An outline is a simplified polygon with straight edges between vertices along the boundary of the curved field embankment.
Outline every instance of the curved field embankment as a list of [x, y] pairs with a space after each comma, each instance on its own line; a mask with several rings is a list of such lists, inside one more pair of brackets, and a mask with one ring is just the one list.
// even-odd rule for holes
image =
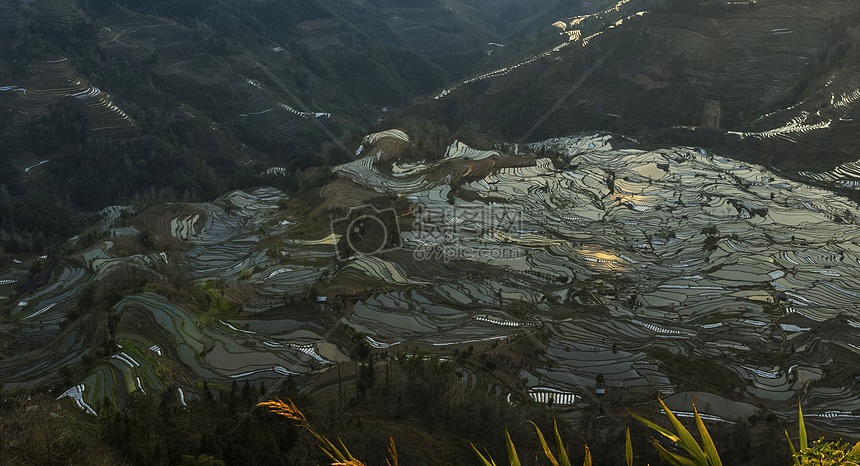
[[[551, 359], [527, 375], [529, 386], [581, 395], [598, 381], [615, 390], [673, 393], [691, 385], [720, 397], [729, 386], [744, 399], [779, 407], [791, 402], [805, 386], [823, 390], [835, 382], [821, 366], [844, 367], [833, 354], [859, 355], [848, 337], [860, 323], [856, 270], [860, 252], [854, 243], [860, 236], [856, 205], [835, 194], [785, 179], [761, 167], [725, 159], [702, 150], [683, 147], [650, 151], [614, 148], [609, 135], [551, 140], [543, 144], [567, 154], [569, 167], [558, 169], [548, 160], [533, 160], [528, 165], [498, 169], [464, 185], [471, 195], [459, 196], [450, 190], [447, 177], [436, 187], [413, 191], [400, 189], [443, 165], [467, 164], [508, 157], [455, 145], [444, 160], [410, 172], [402, 171], [399, 184], [386, 187], [412, 200], [415, 225], [402, 231], [403, 250], [384, 253], [372, 260], [357, 257], [340, 266], [328, 285], [333, 292], [377, 287], [378, 293], [360, 300], [347, 322], [381, 344], [399, 344], [405, 340], [440, 345], [476, 342], [518, 333], [526, 322], [540, 321], [549, 328]], [[679, 365], [684, 359], [718, 363], [712, 374], [691, 380]], [[856, 428], [853, 417], [842, 427], [846, 432]], [[516, 308], [530, 309], [525, 316], [511, 313]], [[506, 314], [491, 318], [476, 318], [489, 312]], [[840, 400], [817, 409], [836, 409]], [[713, 416], [732, 415], [716, 409]]]

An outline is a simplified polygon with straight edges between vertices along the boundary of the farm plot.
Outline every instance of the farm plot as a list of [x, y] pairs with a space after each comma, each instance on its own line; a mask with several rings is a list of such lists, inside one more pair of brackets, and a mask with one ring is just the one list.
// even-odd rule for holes
[[[399, 220], [401, 243], [378, 254], [335, 259], [336, 233], [298, 239], [285, 235], [301, 220], [277, 209], [283, 193], [273, 189], [232, 193], [210, 203], [171, 206], [141, 218], [167, 239], [189, 245], [168, 258], [197, 281], [220, 279], [246, 311], [259, 312], [283, 305], [283, 297], [319, 286], [321, 312], [337, 297], [356, 304], [339, 321], [370, 336], [374, 349], [418, 343], [439, 347], [507, 339], [539, 328], [550, 346], [535, 368], [524, 373], [531, 398], [547, 401], [551, 393], [564, 395], [575, 406], [588, 401], [598, 379], [612, 390], [653, 391], [668, 395], [698, 386], [721, 397], [727, 389], [754, 405], [785, 406], [811, 387], [821, 391], [835, 385], [828, 365], [860, 359], [860, 346], [852, 339], [860, 325], [860, 246], [860, 213], [854, 203], [831, 192], [786, 179], [760, 166], [729, 160], [693, 147], [677, 147], [647, 151], [621, 148], [630, 144], [605, 134], [581, 135], [518, 148], [516, 155], [476, 150], [455, 142], [441, 161], [406, 164], [379, 151], [380, 143], [407, 144], [406, 136], [393, 132], [364, 139], [371, 155], [335, 169], [343, 179], [320, 191], [320, 203], [341, 208], [380, 191], [398, 194], [411, 203], [411, 216]], [[156, 293], [146, 292], [129, 295], [116, 306], [122, 317], [119, 334], [135, 348], [159, 348], [133, 354], [104, 361], [85, 383], [82, 398], [157, 386], [156, 358], [169, 358], [197, 376], [219, 381], [306, 373], [327, 363], [318, 351], [339, 358], [332, 346], [316, 346], [325, 330], [312, 319], [283, 315], [281, 320], [266, 321], [265, 313], [244, 320], [220, 317], [203, 324], [194, 313]], [[69, 294], [103, 271], [115, 270], [118, 237], [94, 246], [15, 311], [36, 321], [59, 314]], [[825, 420], [857, 396], [851, 389], [810, 405], [810, 414]], [[43, 355], [32, 375], [22, 363], [0, 365], [15, 381], [38, 376], [58, 364], [57, 355]], [[688, 359], [713, 364], [714, 377], [691, 375], [682, 369]], [[537, 158], [522, 151], [552, 148], [564, 154], [561, 162]], [[138, 255], [122, 259], [145, 270], [162, 256]], [[860, 429], [860, 422], [846, 417], [844, 430]], [[68, 340], [73, 357], [83, 353], [72, 338]], [[711, 414], [730, 420], [730, 411], [715, 409]]]
[[[683, 356], [718, 361], [750, 399], [778, 403], [797, 397], [802, 381], [820, 380], [825, 348], [853, 331], [848, 321], [860, 325], [856, 266], [858, 262], [856, 205], [832, 193], [783, 178], [759, 166], [728, 160], [699, 149], [683, 147], [650, 151], [615, 148], [612, 136], [597, 134], [558, 139], [530, 146], [555, 148], [569, 157], [569, 168], [556, 169], [548, 160], [536, 160], [528, 166], [500, 168], [468, 184], [469, 199], [452, 196], [448, 177], [427, 183], [436, 166], [427, 164], [415, 171], [401, 170], [397, 185], [363, 173], [378, 170], [377, 162], [341, 174], [359, 183], [368, 178], [371, 186], [406, 195], [417, 209], [414, 229], [402, 232], [404, 252], [386, 255], [387, 259], [363, 257], [337, 271], [331, 283], [359, 283], [363, 277], [413, 290], [380, 293], [360, 302], [345, 322], [383, 342], [419, 341], [440, 344], [498, 338], [503, 327], [515, 332], [522, 327], [485, 316], [518, 306], [529, 309], [527, 320], [511, 319], [507, 322], [541, 321], [551, 331], [547, 366], [530, 375], [533, 386], [568, 391], [583, 390], [578, 384], [593, 385], [599, 374], [608, 386], [655, 390], [668, 395], [676, 390], [672, 365], [650, 355], [650, 347], [666, 348]], [[480, 152], [456, 142], [447, 152], [446, 164], [464, 164], [505, 154]], [[507, 248], [508, 257], [491, 257], [482, 254]], [[777, 360], [760, 360], [760, 354], [783, 354]], [[789, 355], [782, 349], [787, 345], [796, 348]], [[482, 330], [475, 322], [494, 324]], [[447, 312], [433, 313], [441, 305]]]
[[56, 270], [49, 284], [31, 294], [22, 297], [12, 309], [12, 315], [22, 317], [22, 333], [30, 343], [51, 341], [60, 331], [60, 325], [65, 318], [66, 312], [74, 306], [83, 287], [89, 282], [86, 270], [72, 265], [67, 265]]
[[[149, 210], [129, 219], [142, 230], [154, 231], [159, 241], [191, 243], [190, 248], [123, 256], [122, 252], [137, 247], [135, 239], [119, 236], [108, 238], [73, 256], [55, 270], [48, 284], [20, 298], [12, 310], [21, 319], [22, 337], [27, 344], [49, 344], [45, 351], [19, 359], [9, 358], [0, 363], [0, 376], [8, 388], [34, 383], [56, 374], [60, 367], [77, 362], [91, 350], [83, 335], [77, 329], [61, 333], [60, 325], [86, 285], [96, 282], [102, 286], [127, 276], [148, 277], [154, 284], [165, 280], [158, 271], [174, 263], [198, 280], [225, 279], [224, 297], [238, 299], [246, 312], [264, 311], [284, 304], [284, 294], [302, 294], [306, 286], [316, 283], [327, 267], [307, 265], [313, 257], [301, 254], [314, 246], [286, 243], [277, 238], [269, 243], [285, 253], [278, 257], [259, 247], [263, 224], [271, 224], [284, 193], [268, 187], [249, 192], [233, 192], [211, 203], [170, 205]], [[162, 390], [164, 365], [182, 367], [196, 377], [224, 381], [236, 378], [273, 378], [292, 373], [301, 374], [329, 363], [315, 349], [324, 331], [316, 322], [286, 320], [254, 325], [254, 330], [243, 329], [243, 323], [204, 318], [152, 290], [128, 295], [111, 310], [121, 317], [116, 334], [121, 347], [104, 359], [67, 396], [84, 412], [107, 397], [120, 403], [131, 390]], [[104, 210], [103, 228], [110, 229], [124, 208], [118, 206]], [[6, 290], [23, 277], [23, 272], [4, 275], [0, 290]], [[327, 242], [319, 257], [329, 261], [335, 251]], [[337, 350], [326, 350], [326, 354], [337, 355]], [[121, 235], [121, 228], [111, 230]], [[287, 229], [295, 222], [286, 222]]]
[[23, 92], [14, 93], [12, 105], [16, 110], [15, 123], [18, 127], [38, 113], [45, 107], [65, 97], [73, 97], [83, 102], [89, 110], [88, 130], [119, 138], [127, 138], [136, 137], [138, 133], [136, 123], [116, 104], [111, 96], [90, 84], [88, 80], [76, 71], [71, 61], [64, 57], [55, 58], [34, 62], [34, 73], [39, 76], [36, 81], [27, 85]]
[[0, 365], [0, 378], [4, 383], [4, 389], [11, 389], [28, 386], [54, 377], [62, 367], [80, 362], [81, 358], [89, 353], [90, 349], [86, 344], [86, 339], [82, 332], [73, 330], [63, 334], [58, 338], [49, 339], [47, 345], [39, 354], [29, 353], [16, 357], [4, 359]]
[[[117, 305], [119, 312], [136, 314], [136, 319], [158, 327], [158, 331], [149, 330], [149, 334], [156, 335], [164, 332], [163, 341], [158, 342], [158, 347], [167, 355], [174, 356], [194, 373], [211, 380], [224, 380], [241, 377], [252, 372], [268, 371], [277, 372], [276, 368], [289, 368], [290, 372], [298, 373], [308, 371], [310, 366], [309, 358], [320, 363], [326, 362], [313, 351], [315, 341], [320, 341], [320, 336], [304, 327], [275, 335], [243, 330], [227, 322], [204, 326], [190, 312], [175, 305], [161, 295], [145, 292], [126, 298]], [[123, 336], [133, 341], [149, 342], [149, 335], [138, 335], [134, 328], [123, 326]]]

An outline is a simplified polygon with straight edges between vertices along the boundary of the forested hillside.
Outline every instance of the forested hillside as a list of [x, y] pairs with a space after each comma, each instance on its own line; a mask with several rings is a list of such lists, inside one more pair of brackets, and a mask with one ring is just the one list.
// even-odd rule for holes
[[[285, 176], [274, 184], [295, 189], [305, 169], [347, 160], [349, 155], [335, 143], [354, 141], [372, 123], [463, 76], [481, 69], [480, 62], [497, 44], [548, 26], [549, 18], [595, 8], [594, 2], [483, 2], [428, 3], [324, 1], [164, 1], [50, 0], [26, 4], [5, 0], [0, 5], [0, 106], [0, 131], [4, 185], [0, 223], [0, 245], [9, 252], [38, 251], [75, 231], [74, 221], [39, 219], [55, 208], [68, 213], [97, 210], [109, 204], [210, 199], [228, 189], [261, 184], [260, 174], [268, 167], [279, 167]], [[33, 205], [48, 206], [26, 214]]]
[[[355, 144], [371, 125], [409, 127], [424, 147], [442, 148], [451, 141], [422, 138], [421, 133], [450, 134], [465, 127], [515, 142], [528, 134], [531, 140], [589, 129], [618, 131], [652, 143], [680, 143], [725, 147], [741, 157], [795, 171], [804, 170], [813, 159], [821, 172], [854, 161], [855, 107], [858, 13], [854, 2], [834, 0], [815, 5], [794, 0], [748, 3], [650, 1], [494, 2], [279, 1], [131, 2], [54, 0], [21, 4], [6, 0], [0, 6], [0, 105], [4, 189], [0, 241], [8, 252], [35, 251], [75, 231], [75, 222], [62, 220], [48, 232], [38, 214], [21, 214], [35, 203], [66, 212], [94, 211], [110, 204], [210, 199], [228, 189], [264, 184], [297, 189], [306, 169], [350, 160], [350, 152], [336, 143]], [[576, 81], [600, 60], [605, 60], [571, 95], [565, 96]], [[263, 182], [260, 174], [275, 166], [283, 176]], [[552, 116], [535, 125], [555, 105]]]
[[185, 466], [316, 464], [328, 462], [309, 431], [255, 405], [277, 397], [294, 399], [317, 431], [348, 446], [369, 464], [384, 464], [392, 437], [403, 465], [478, 464], [471, 441], [499, 460], [506, 454], [506, 428], [524, 458], [544, 457], [529, 418], [549, 434], [554, 417], [575, 461], [593, 451], [596, 464], [623, 464], [625, 430], [630, 424], [637, 464], [659, 464], [646, 427], [629, 414], [661, 420], [661, 408], [692, 420], [701, 412], [726, 465], [791, 464], [784, 428], [796, 424], [800, 403], [812, 432], [847, 438], [860, 437], [860, 294], [860, 189], [860, 3], [853, 0], [172, 0], [0, 0], [0, 466], [30, 464]]
[[[601, 129], [629, 135], [644, 142], [699, 145], [722, 148], [735, 156], [792, 172], [811, 169], [824, 171], [857, 160], [856, 147], [860, 58], [860, 5], [851, 1], [810, 2], [799, 0], [776, 0], [753, 2], [681, 1], [663, 0], [654, 2], [633, 0], [586, 17], [561, 18], [554, 33], [534, 36], [532, 48], [540, 52], [496, 62], [497, 69], [464, 81], [409, 110], [415, 116], [454, 127], [465, 125], [509, 141], [533, 141], [581, 130]], [[579, 78], [590, 75], [571, 92]], [[560, 34], [563, 39], [552, 42], [549, 37]]]

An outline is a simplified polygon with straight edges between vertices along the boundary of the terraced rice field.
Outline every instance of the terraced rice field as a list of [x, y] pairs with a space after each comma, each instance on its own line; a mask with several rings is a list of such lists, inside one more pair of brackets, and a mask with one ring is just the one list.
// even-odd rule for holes
[[[169, 206], [141, 216], [144, 227], [192, 244], [182, 253], [158, 253], [117, 256], [118, 244], [129, 241], [124, 235], [137, 236], [135, 227], [111, 228], [124, 207], [112, 207], [102, 210], [103, 228], [111, 231], [111, 237], [72, 257], [54, 272], [49, 284], [20, 299], [13, 307], [13, 314], [22, 319], [23, 341], [32, 347], [42, 347], [38, 354], [28, 353], [0, 362], [0, 376], [6, 389], [29, 385], [55, 375], [62, 366], [75, 363], [91, 351], [80, 326], [61, 332], [61, 324], [86, 285], [141, 271], [157, 282], [160, 276], [155, 270], [174, 260], [183, 271], [199, 282], [222, 279], [230, 286], [255, 290], [242, 303], [245, 312], [258, 312], [284, 305], [284, 294], [302, 295], [305, 287], [318, 281], [325, 268], [307, 266], [306, 259], [314, 247], [275, 241], [284, 253], [283, 260], [275, 261], [257, 248], [263, 223], [270, 223], [283, 193], [267, 187], [250, 193], [233, 192], [212, 203]], [[285, 319], [249, 320], [247, 330], [242, 322], [222, 318], [202, 325], [194, 311], [150, 290], [127, 296], [112, 308], [121, 318], [116, 332], [120, 347], [97, 365], [84, 380], [63, 395], [86, 413], [107, 396], [120, 402], [133, 390], [163, 390], [162, 360], [169, 359], [199, 377], [217, 381], [247, 378], [277, 378], [287, 374], [301, 374], [330, 363], [315, 352], [324, 330], [318, 323]], [[14, 270], [0, 279], [0, 291], [7, 300], [13, 286], [26, 275], [24, 270]], [[318, 256], [332, 258], [335, 249], [327, 243]], [[338, 358], [339, 351], [327, 347], [326, 354]], [[290, 264], [287, 254], [300, 260], [301, 264]], [[280, 222], [287, 227], [295, 222]], [[283, 232], [273, 227], [272, 234]]]
[[[219, 129], [223, 124], [240, 126], [245, 130], [262, 135], [268, 140], [289, 140], [297, 135], [305, 121], [312, 118], [329, 119], [332, 115], [322, 110], [303, 111], [299, 103], [283, 99], [281, 90], [272, 88], [258, 80], [258, 66], [249, 55], [219, 55], [208, 52], [204, 40], [192, 30], [172, 20], [125, 10], [116, 10], [109, 16], [101, 18], [100, 46], [110, 59], [123, 62], [158, 62], [152, 70], [172, 88], [187, 96], [186, 104], [181, 107], [188, 121], [194, 121], [196, 129], [194, 137], [198, 147], [224, 154], [240, 165], [266, 156], [233, 141]], [[255, 45], [254, 55], [266, 58], [267, 64], [278, 68], [295, 66], [293, 61], [277, 43]], [[213, 88], [229, 96], [229, 101], [242, 102], [238, 108], [219, 108], [219, 103], [211, 102]], [[206, 107], [219, 109], [207, 115], [193, 107], [200, 101], [207, 102]]]
[[[304, 355], [308, 352], [315, 355], [312, 348], [308, 349], [305, 345], [312, 344], [320, 339], [320, 334], [303, 327], [273, 335], [242, 329], [222, 320], [213, 325], [203, 326], [186, 310], [176, 306], [164, 297], [155, 293], [146, 292], [126, 297], [116, 308], [127, 315], [129, 324], [141, 322], [156, 325], [160, 333], [145, 336], [139, 335], [131, 325], [127, 326], [121, 323], [119, 333], [143, 347], [157, 346], [165, 356], [175, 357], [196, 374], [211, 380], [222, 380], [241, 377], [263, 371], [283, 372], [285, 367], [292, 373], [306, 372], [310, 364], [304, 361]], [[159, 357], [155, 351], [148, 350], [152, 357]], [[152, 341], [153, 336], [164, 341]]]
[[77, 19], [78, 20], [82, 19], [86, 16], [75, 4], [66, 2], [59, 0], [40, 0], [37, 4], [39, 11], [47, 16], [62, 19], [70, 22]]
[[95, 131], [112, 137], [125, 138], [138, 136], [137, 124], [120, 108], [110, 95], [90, 84], [88, 80], [77, 72], [70, 61], [64, 57], [58, 56], [33, 63], [33, 73], [39, 77], [35, 82], [17, 89], [10, 89], [16, 91], [12, 104], [16, 111], [15, 122], [19, 125], [36, 115], [43, 108], [64, 97], [74, 97], [82, 101], [89, 108], [88, 126], [90, 131]]
[[[614, 5], [604, 10], [554, 23], [553, 25], [561, 29], [561, 35], [566, 39], [546, 51], [528, 57], [517, 63], [499, 68], [464, 80], [442, 91], [433, 98], [437, 100], [444, 98], [453, 92], [459, 87], [483, 80], [494, 80], [506, 77], [529, 65], [544, 59], [550, 58], [561, 59], [558, 54], [561, 50], [572, 44], [579, 44], [583, 47], [587, 46], [591, 40], [600, 35], [602, 31], [583, 37], [581, 28], [583, 23], [602, 23], [605, 18], [613, 18], [614, 22], [608, 25], [608, 29], [616, 28], [626, 22], [644, 16], [648, 11], [638, 11], [632, 14], [623, 14], [624, 6], [631, 0], [621, 0]], [[489, 94], [497, 93], [500, 89], [491, 88]]]
[[[769, 113], [758, 118], [752, 125], [762, 128], [770, 128], [762, 131], [742, 132], [729, 132], [744, 138], [754, 138], [759, 139], [778, 138], [794, 143], [812, 144], [814, 142], [803, 136], [815, 136], [817, 131], [854, 121], [857, 111], [856, 103], [860, 100], [860, 81], [855, 70], [845, 69], [836, 72], [818, 89], [804, 100], [790, 107]], [[849, 163], [828, 173], [817, 174], [808, 172], [803, 174], [814, 179], [830, 181], [853, 181], [858, 177]]]
[[[549, 339], [545, 355], [521, 374], [528, 399], [571, 409], [594, 402], [597, 380], [608, 390], [660, 394], [681, 407], [692, 386], [711, 401], [707, 413], [715, 419], [735, 419], [762, 404], [791, 416], [787, 407], [802, 398], [811, 423], [845, 433], [860, 433], [854, 377], [860, 364], [860, 282], [860, 214], [856, 204], [827, 191], [785, 179], [760, 166], [730, 160], [698, 148], [684, 147], [646, 151], [628, 148], [633, 143], [608, 134], [591, 134], [550, 140], [516, 149], [517, 155], [477, 150], [455, 141], [440, 162], [399, 163], [396, 152], [381, 157], [380, 150], [409, 140], [395, 131], [365, 138], [362, 159], [335, 168], [343, 179], [320, 190], [320, 204], [341, 210], [380, 196], [401, 195], [412, 203], [411, 215], [398, 218], [401, 243], [378, 254], [335, 259], [341, 235], [326, 231], [315, 237], [280, 236], [303, 221], [277, 209], [283, 194], [271, 188], [232, 193], [210, 203], [168, 206], [145, 218], [150, 230], [162, 231], [189, 246], [182, 252], [114, 257], [119, 236], [104, 240], [58, 270], [49, 285], [22, 299], [15, 310], [33, 335], [55, 342], [37, 357], [0, 361], [0, 378], [14, 387], [44, 378], [87, 352], [76, 329], [58, 336], [58, 325], [83, 285], [128, 266], [152, 271], [160, 261], [173, 261], [197, 282], [220, 279], [245, 310], [242, 318], [216, 318], [203, 325], [193, 312], [152, 291], [131, 294], [114, 307], [121, 318], [117, 333], [121, 347], [67, 394], [82, 409], [109, 394], [120, 400], [131, 389], [160, 389], [159, 360], [171, 360], [199, 377], [221, 381], [308, 373], [343, 358], [318, 318], [286, 312], [274, 321], [264, 313], [316, 285], [321, 317], [348, 293], [351, 303], [339, 322], [367, 334], [372, 348], [398, 350], [417, 344], [443, 352], [454, 345], [480, 344], [540, 332]], [[679, 374], [678, 358], [712, 362], [721, 373], [691, 381]], [[564, 156], [557, 162], [522, 154], [551, 147]], [[487, 388], [514, 403], [517, 396], [491, 383]], [[483, 389], [471, 375], [464, 375], [464, 389]], [[120, 214], [116, 208], [105, 210], [106, 225]], [[730, 394], [721, 389], [724, 380], [734, 381]]]
[[[664, 348], [674, 353], [714, 360], [745, 382], [741, 395], [756, 402], [781, 403], [803, 394], [804, 386], [826, 378], [822, 367], [832, 363], [837, 354], [855, 363], [860, 359], [852, 337], [860, 323], [858, 270], [860, 254], [856, 204], [826, 191], [784, 179], [762, 167], [736, 162], [692, 147], [649, 151], [614, 148], [609, 134], [547, 140], [530, 148], [550, 147], [569, 155], [569, 167], [557, 168], [547, 160], [535, 160], [531, 167], [504, 168], [463, 186], [471, 195], [449, 202], [447, 179], [433, 179], [434, 165], [388, 175], [374, 168], [372, 156], [356, 161], [340, 173], [380, 191], [406, 195], [422, 212], [413, 228], [403, 230], [404, 250], [372, 258], [358, 257], [341, 266], [334, 280], [384, 282], [398, 288], [359, 302], [347, 322], [383, 345], [415, 341], [439, 346], [500, 338], [521, 332], [525, 321], [510, 314], [511, 305], [529, 305], [528, 322], [545, 325], [552, 334], [545, 367], [524, 376], [535, 386], [579, 394], [602, 374], [606, 386], [671, 394], [677, 390], [670, 371], [649, 354], [650, 348]], [[494, 155], [454, 143], [442, 163], [461, 163]], [[858, 418], [839, 421], [842, 430], [858, 432]], [[777, 363], [763, 361], [760, 354], [778, 354]], [[714, 408], [713, 415], [733, 416]], [[830, 409], [822, 396], [820, 410]], [[857, 397], [850, 389], [841, 396]]]

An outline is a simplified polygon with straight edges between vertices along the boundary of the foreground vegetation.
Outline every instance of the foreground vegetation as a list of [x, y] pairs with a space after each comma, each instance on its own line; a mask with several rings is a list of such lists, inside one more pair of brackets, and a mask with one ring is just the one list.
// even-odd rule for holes
[[[554, 416], [542, 406], [531, 402], [513, 406], [480, 388], [464, 392], [453, 364], [431, 360], [419, 354], [370, 371], [363, 362], [350, 384], [327, 383], [311, 397], [301, 394], [290, 377], [272, 391], [266, 384], [235, 383], [228, 385], [203, 383], [181, 403], [175, 386], [160, 393], [133, 392], [119, 408], [107, 401], [95, 407], [99, 418], [85, 417], [64, 401], [58, 406], [51, 394], [67, 388], [62, 384], [36, 391], [7, 393], [0, 414], [0, 465], [89, 465], [114, 464], [137, 465], [225, 465], [344, 464], [467, 465], [480, 464], [474, 445], [489, 462], [511, 450], [523, 464], [574, 464], [589, 456], [594, 464], [623, 464], [633, 451], [636, 464], [661, 464], [663, 457], [672, 464], [696, 464], [677, 458], [704, 456], [734, 465], [790, 464], [792, 460], [781, 427], [774, 416], [759, 416], [732, 424], [712, 424], [709, 431], [697, 420], [701, 441], [694, 446], [690, 435], [667, 408], [667, 422], [636, 422], [622, 413], [612, 414], [589, 408], [575, 426]], [[843, 444], [819, 441], [805, 449], [805, 430], [802, 426], [797, 457], [801, 464], [818, 464], [809, 460], [817, 455], [838, 454], [853, 458]], [[641, 419], [656, 419], [660, 415], [652, 409], [635, 408]], [[275, 416], [256, 406], [261, 403], [291, 416]], [[652, 428], [669, 444], [648, 439]], [[472, 356], [459, 362], [468, 366], [481, 358]], [[622, 423], [612, 423], [609, 417], [617, 417]], [[296, 400], [270, 403], [269, 399]], [[559, 439], [567, 443], [560, 451]], [[542, 432], [553, 432], [548, 439]]]
[[[676, 450], [683, 450], [687, 456], [674, 453], [656, 439], [651, 439], [662, 460], [676, 466], [722, 466], [722, 461], [714, 443], [694, 403], [693, 407], [696, 427], [701, 441], [701, 445], [664, 403], [659, 400], [665, 414], [671, 424], [671, 431], [639, 416], [634, 417], [673, 443]], [[860, 441], [852, 447], [841, 441], [829, 442], [819, 438], [809, 447], [802, 411], [799, 406], [799, 449], [796, 451], [787, 431], [786, 432], [794, 466], [809, 465], [832, 465], [855, 466], [860, 463]], [[295, 404], [291, 400], [283, 401], [277, 399], [258, 404], [274, 413], [293, 421], [294, 425], [310, 432], [319, 447], [328, 457], [334, 466], [348, 465], [365, 466], [352, 455], [342, 441], [338, 440], [339, 446], [315, 430]], [[569, 448], [564, 445], [556, 423], [554, 425], [554, 437], [557, 453], [553, 454], [552, 450], [538, 425], [528, 421], [534, 428], [545, 456], [553, 466], [570, 466]], [[518, 466], [522, 464], [515, 445], [507, 429], [505, 433], [508, 458], [511, 466]], [[629, 427], [626, 432], [624, 453], [626, 466], [633, 466], [634, 456]], [[392, 436], [389, 444], [387, 466], [395, 466], [399, 464], [397, 449]], [[472, 448], [483, 466], [497, 466], [489, 453], [485, 456], [472, 443]], [[593, 462], [591, 450], [585, 445], [583, 466], [592, 466]]]

